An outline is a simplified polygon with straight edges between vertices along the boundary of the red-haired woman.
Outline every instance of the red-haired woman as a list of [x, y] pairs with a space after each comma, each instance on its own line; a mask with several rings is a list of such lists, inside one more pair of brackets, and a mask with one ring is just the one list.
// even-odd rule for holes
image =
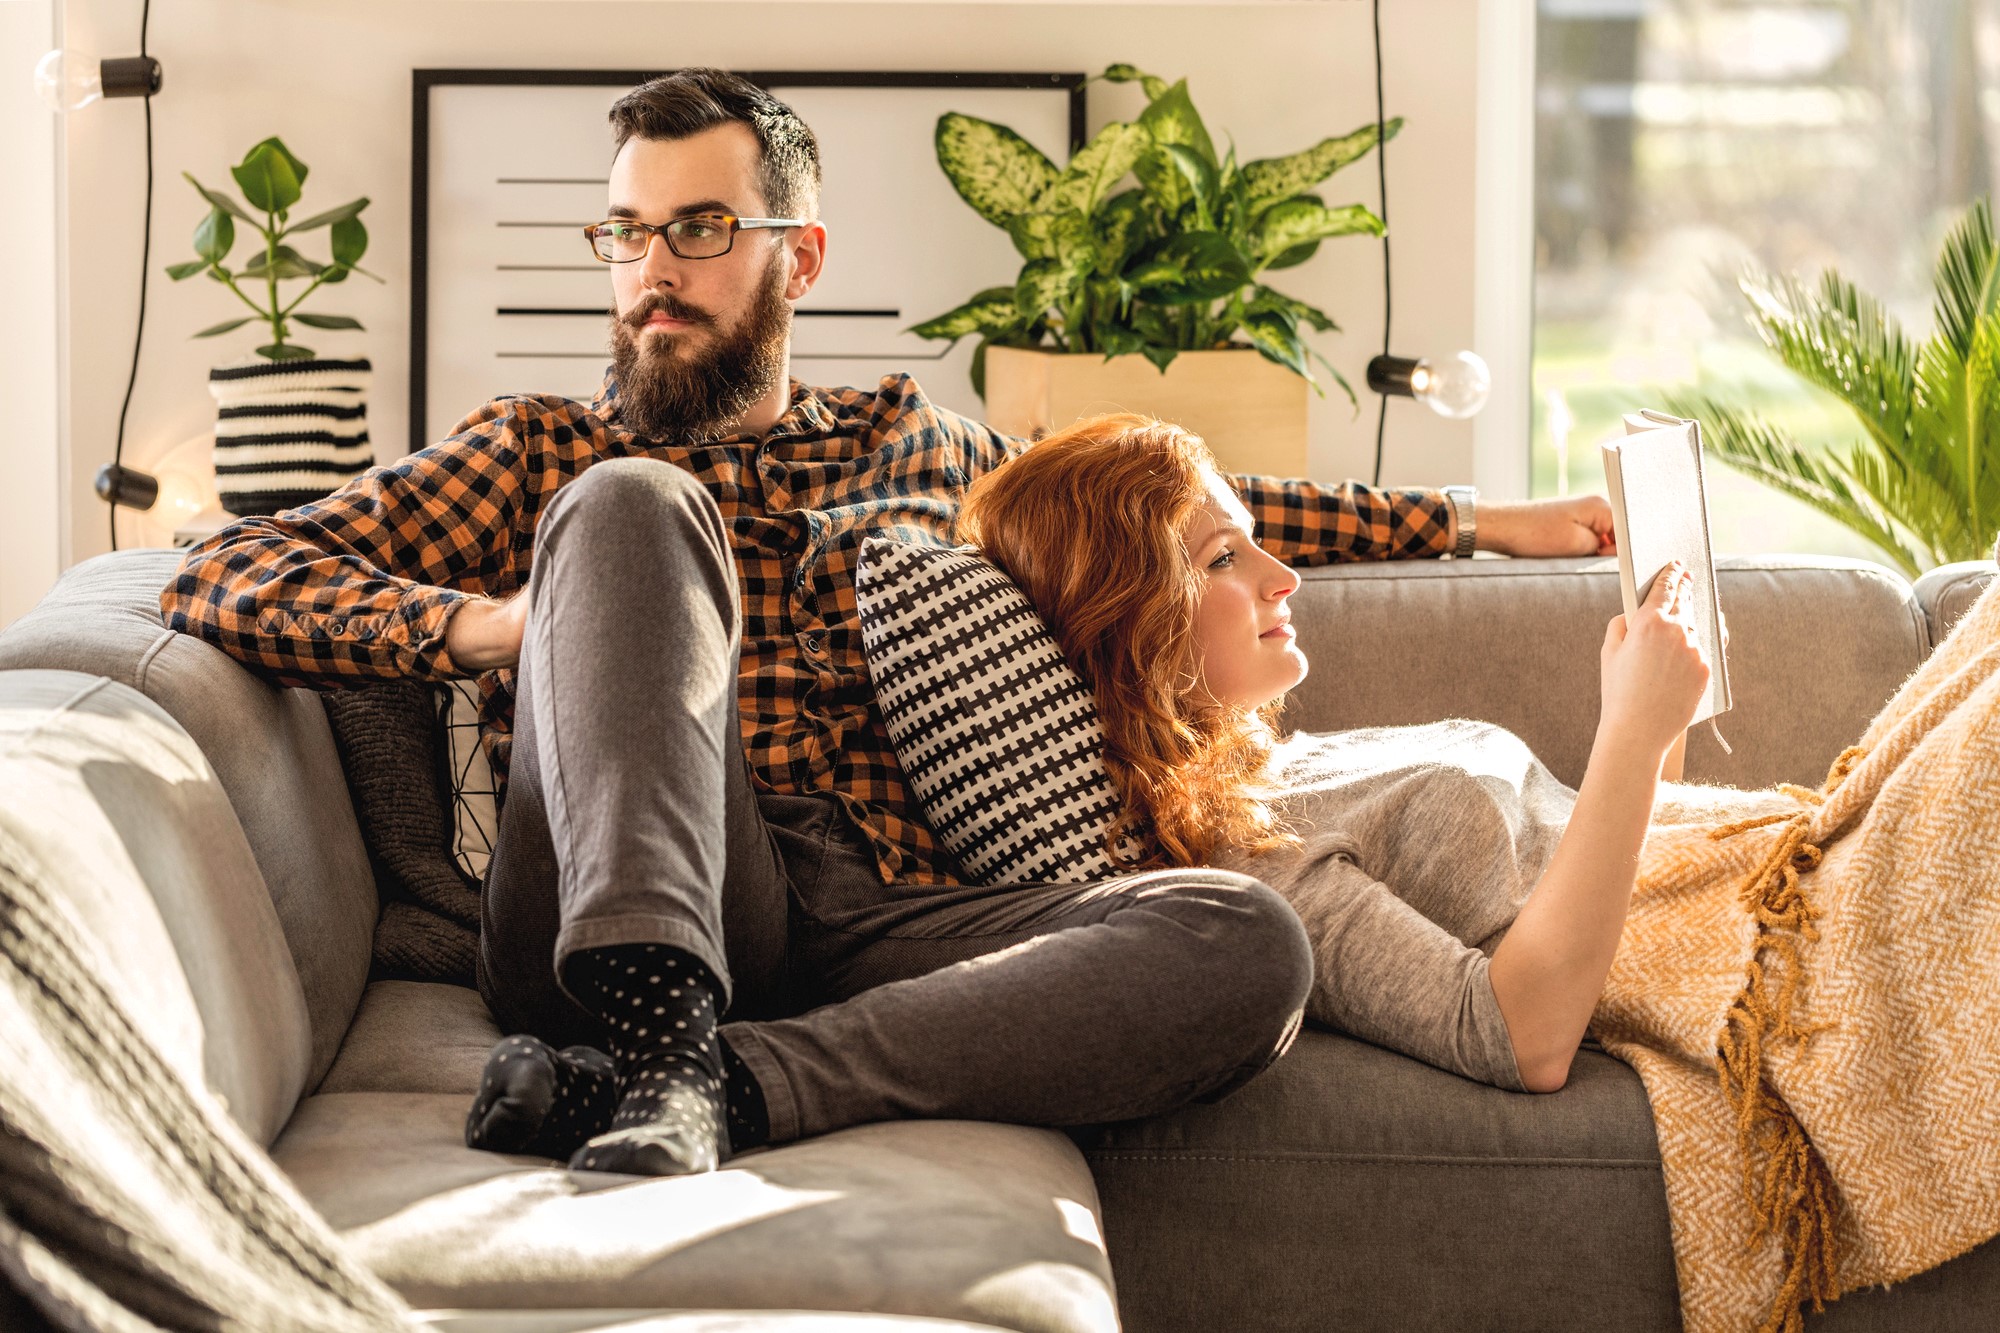
[[[1107, 416], [1048, 437], [973, 485], [958, 530], [1022, 588], [1098, 701], [1109, 766], [1126, 802], [1117, 832], [1149, 834], [1157, 865], [1217, 864], [1249, 870], [1293, 902], [1314, 941], [1316, 976], [1308, 1016], [1471, 1078], [1523, 1092], [1561, 1089], [1587, 1029], [1643, 1076], [1661, 1133], [1689, 1329], [1787, 1324], [1802, 1303], [1930, 1267], [2000, 1231], [2000, 1187], [1985, 1149], [2000, 1138], [2000, 874], [1990, 853], [2000, 822], [2000, 601], [1989, 591], [1837, 764], [1824, 789], [1737, 790], [1660, 782], [1710, 678], [1691, 630], [1687, 571], [1670, 568], [1634, 617], [1610, 620], [1601, 647], [1601, 713], [1585, 777], [1573, 792], [1504, 728], [1466, 720], [1285, 738], [1274, 725], [1284, 696], [1309, 669], [1289, 624], [1298, 573], [1259, 548], [1249, 515], [1196, 436], [1148, 418]], [[1747, 1209], [1700, 1208], [1700, 1198], [1750, 1199]], [[1902, 1099], [1896, 1109], [1855, 1118], [1855, 1105]], [[1358, 655], [1351, 670], [1394, 670]]]

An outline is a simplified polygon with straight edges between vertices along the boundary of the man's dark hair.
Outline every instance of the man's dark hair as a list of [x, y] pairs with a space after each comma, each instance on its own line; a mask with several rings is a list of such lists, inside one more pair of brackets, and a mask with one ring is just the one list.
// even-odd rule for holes
[[732, 73], [710, 68], [689, 68], [651, 80], [622, 96], [611, 109], [608, 117], [616, 133], [614, 156], [630, 139], [679, 140], [731, 122], [746, 124], [755, 135], [760, 148], [758, 183], [774, 215], [815, 219], [821, 178], [817, 140], [810, 129], [791, 108], [762, 89]]

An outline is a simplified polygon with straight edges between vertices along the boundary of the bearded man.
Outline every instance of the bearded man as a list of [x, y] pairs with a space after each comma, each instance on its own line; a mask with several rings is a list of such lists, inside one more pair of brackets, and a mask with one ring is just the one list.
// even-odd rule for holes
[[[1307, 942], [1291, 908], [1259, 882], [1220, 870], [1169, 870], [1090, 884], [965, 885], [923, 818], [893, 754], [866, 674], [851, 579], [860, 540], [884, 528], [946, 541], [964, 487], [1022, 444], [937, 406], [905, 375], [868, 389], [807, 387], [788, 377], [791, 315], [827, 262], [816, 140], [792, 110], [741, 78], [691, 69], [643, 85], [616, 103], [608, 214], [586, 237], [612, 278], [611, 366], [590, 405], [544, 394], [501, 397], [471, 414], [451, 437], [296, 510], [238, 522], [192, 550], [161, 601], [168, 626], [204, 638], [280, 684], [331, 688], [387, 678], [481, 678], [483, 739], [505, 793], [483, 897], [478, 986], [503, 1031], [466, 1126], [472, 1146], [569, 1158], [576, 1168], [673, 1175], [711, 1169], [732, 1152], [891, 1117], [932, 1116], [1076, 1127], [1147, 1115], [1223, 1095], [1264, 1069], [1292, 1040], [1312, 975]], [[1326, 559], [1437, 555], [1453, 546], [1455, 509], [1438, 491], [1247, 482], [1245, 502]], [[1526, 554], [1597, 549], [1609, 515], [1572, 502], [1481, 507], [1479, 544]]]

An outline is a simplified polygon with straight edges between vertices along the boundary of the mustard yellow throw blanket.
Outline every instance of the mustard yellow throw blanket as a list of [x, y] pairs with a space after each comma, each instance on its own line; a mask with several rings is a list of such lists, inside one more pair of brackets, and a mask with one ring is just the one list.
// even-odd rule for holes
[[1592, 1031], [1640, 1074], [1652, 1104], [1664, 1167], [1685, 1330], [1801, 1329], [1804, 1311], [1864, 1285], [1892, 1283], [1952, 1259], [2000, 1232], [2000, 582], [1995, 582], [1838, 761], [1819, 792], [1793, 786], [1762, 792], [1680, 785], [1665, 787], [1643, 855], [1631, 912]]

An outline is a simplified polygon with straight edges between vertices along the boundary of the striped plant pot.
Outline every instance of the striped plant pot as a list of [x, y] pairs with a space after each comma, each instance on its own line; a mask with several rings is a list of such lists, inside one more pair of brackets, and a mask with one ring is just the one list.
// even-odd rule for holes
[[276, 363], [259, 357], [212, 369], [209, 388], [218, 405], [214, 461], [220, 506], [234, 515], [268, 515], [325, 497], [374, 464], [364, 403], [373, 371], [369, 360], [314, 359]]

